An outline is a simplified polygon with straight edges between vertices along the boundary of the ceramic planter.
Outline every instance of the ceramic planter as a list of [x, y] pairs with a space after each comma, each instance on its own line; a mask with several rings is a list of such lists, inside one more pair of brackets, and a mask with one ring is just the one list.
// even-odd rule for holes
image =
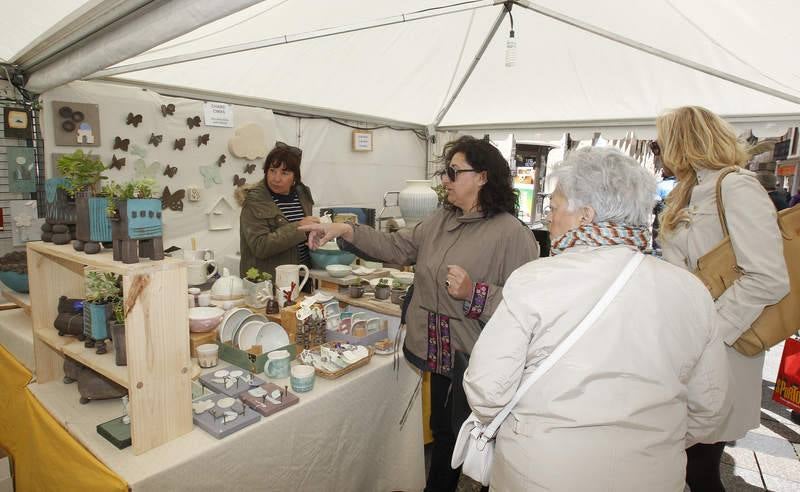
[[74, 250], [83, 251], [89, 254], [97, 254], [100, 250], [100, 243], [110, 243], [112, 239], [111, 224], [107, 214], [108, 198], [91, 196], [88, 192], [81, 192], [76, 194], [76, 229], [75, 234], [76, 238], [73, 242]]
[[429, 180], [406, 180], [407, 187], [399, 192], [398, 201], [401, 213], [407, 224], [414, 224], [420, 221], [421, 219], [435, 211], [438, 205], [438, 197], [435, 191], [431, 188], [432, 182]]
[[84, 305], [84, 334], [87, 339], [85, 342], [85, 347], [92, 347], [97, 346], [96, 353], [103, 354], [107, 352], [105, 340], [109, 338], [108, 326], [112, 316], [112, 305], [107, 303], [99, 304], [86, 302]]
[[352, 298], [359, 298], [363, 296], [364, 292], [364, 287], [360, 286], [349, 286], [349, 296]]
[[272, 297], [272, 281], [252, 282], [245, 278], [242, 279], [245, 295], [245, 302], [250, 306], [260, 308], [265, 307], [268, 298]]
[[112, 237], [114, 256], [114, 260], [129, 264], [138, 262], [140, 257], [144, 257], [154, 260], [162, 260], [164, 257], [162, 237], [162, 224], [161, 201], [157, 199], [130, 199], [117, 201], [118, 215], [112, 222]]
[[41, 237], [43, 241], [58, 244], [68, 244], [74, 236], [74, 232], [76, 221], [76, 208], [74, 200], [70, 198], [68, 193], [60, 187], [66, 184], [68, 180], [60, 178], [50, 178], [45, 181], [45, 224], [41, 225], [42, 233]]
[[374, 289], [376, 299], [384, 300], [389, 298], [391, 291], [391, 286], [377, 285]]
[[110, 324], [111, 332], [111, 336], [114, 345], [115, 363], [118, 366], [127, 366], [126, 349], [125, 328], [125, 324], [114, 321]]
[[405, 296], [406, 290], [404, 289], [391, 289], [390, 298], [391, 302], [398, 305], [402, 305], [404, 294]]

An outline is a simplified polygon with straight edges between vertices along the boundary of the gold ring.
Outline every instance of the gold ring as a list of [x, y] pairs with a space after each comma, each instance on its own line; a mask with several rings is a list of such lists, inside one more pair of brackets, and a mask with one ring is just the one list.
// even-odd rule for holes
[[448, 280], [445, 281], [445, 286], [449, 288], [450, 284], [450, 281]]

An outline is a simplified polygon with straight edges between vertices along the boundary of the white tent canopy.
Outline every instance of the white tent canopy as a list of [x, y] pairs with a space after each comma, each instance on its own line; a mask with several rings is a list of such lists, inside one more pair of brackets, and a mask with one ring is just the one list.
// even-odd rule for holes
[[[20, 42], [3, 47], [0, 56], [19, 64], [30, 78], [29, 88], [37, 92], [65, 82], [60, 62], [110, 69], [80, 75], [208, 94], [227, 94], [250, 101], [349, 116], [358, 119], [446, 129], [488, 128], [525, 130], [531, 139], [553, 130], [573, 127], [594, 130], [648, 126], [663, 109], [688, 104], [701, 104], [737, 122], [759, 128], [786, 128], [800, 122], [800, 75], [794, 72], [793, 24], [800, 16], [800, 3], [790, 0], [764, 0], [755, 9], [749, 0], [544, 0], [515, 2], [511, 11], [517, 41], [516, 66], [504, 66], [510, 21], [502, 2], [446, 0], [281, 0], [222, 2], [249, 7], [224, 17], [203, 6], [222, 4], [205, 0], [173, 2], [127, 2], [130, 12], [112, 9], [119, 0], [71, 1], [40, 0], [15, 4], [21, 15], [0, 19], [3, 32], [35, 13], [42, 29], [51, 28], [19, 54]], [[81, 19], [96, 19], [92, 12], [119, 13], [119, 18], [101, 30], [95, 24], [84, 43], [68, 44], [44, 62], [30, 63], [31, 54], [58, 40], [53, 36], [68, 26], [81, 33]], [[135, 56], [122, 50], [105, 50], [110, 40], [121, 46], [153, 47]], [[124, 27], [145, 15], [151, 28], [132, 30]], [[199, 26], [177, 37], [177, 27], [187, 18]], [[56, 22], [67, 6], [80, 7], [80, 13]], [[452, 106], [438, 119], [452, 99]], [[92, 45], [92, 37], [104, 42]]]

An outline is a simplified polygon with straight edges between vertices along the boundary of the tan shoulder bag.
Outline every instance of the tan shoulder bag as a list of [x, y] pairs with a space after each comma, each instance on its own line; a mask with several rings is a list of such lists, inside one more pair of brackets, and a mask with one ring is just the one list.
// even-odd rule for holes
[[[778, 213], [778, 224], [783, 240], [783, 251], [790, 281], [790, 292], [776, 304], [767, 306], [748, 330], [743, 333], [733, 346], [739, 352], [748, 356], [755, 356], [788, 338], [800, 328], [800, 238], [800, 205], [793, 208], [788, 208]], [[698, 259], [698, 268], [694, 273], [701, 279], [715, 300], [742, 275], [729, 236], [722, 198], [722, 181], [728, 174], [738, 171], [739, 167], [728, 167], [720, 174], [716, 186], [716, 202], [724, 239], [711, 250]]]

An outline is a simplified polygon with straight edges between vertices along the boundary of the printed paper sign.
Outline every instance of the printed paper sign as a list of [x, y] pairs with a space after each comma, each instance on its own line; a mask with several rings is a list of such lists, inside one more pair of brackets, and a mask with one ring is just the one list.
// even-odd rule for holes
[[233, 110], [231, 105], [229, 104], [214, 102], [204, 103], [204, 123], [206, 126], [229, 127], [233, 127]]

